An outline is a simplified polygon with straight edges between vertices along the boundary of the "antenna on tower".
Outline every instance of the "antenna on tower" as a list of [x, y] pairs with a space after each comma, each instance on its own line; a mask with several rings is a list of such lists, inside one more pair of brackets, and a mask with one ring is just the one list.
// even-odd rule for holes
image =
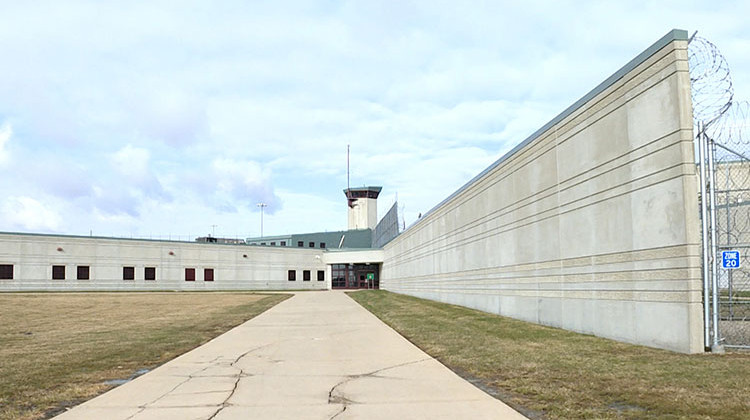
[[350, 163], [349, 165], [350, 159], [350, 145], [347, 145], [347, 197], [348, 197], [350, 186]]
[[355, 207], [354, 206], [354, 201], [355, 201], [352, 197], [350, 187], [350, 162], [349, 164], [350, 156], [350, 145], [347, 145], [347, 188], [346, 192], [348, 205], [351, 208]]

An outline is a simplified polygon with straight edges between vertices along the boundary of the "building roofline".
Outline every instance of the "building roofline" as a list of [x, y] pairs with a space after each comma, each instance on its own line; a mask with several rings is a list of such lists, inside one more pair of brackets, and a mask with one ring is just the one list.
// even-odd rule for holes
[[368, 186], [364, 187], [354, 187], [342, 190], [346, 193], [348, 191], [353, 191], [351, 192], [358, 191], [371, 191], [379, 193], [382, 191], [382, 186]]
[[179, 240], [163, 239], [137, 238], [98, 236], [92, 235], [88, 236], [84, 235], [62, 234], [50, 233], [17, 232], [10, 232], [0, 231], [0, 235], [19, 236], [29, 236], [55, 238], [68, 239], [90, 239], [101, 240], [124, 241], [130, 241], [172, 243], [207, 245], [245, 246], [246, 244], [212, 243], [197, 242], [194, 240]]

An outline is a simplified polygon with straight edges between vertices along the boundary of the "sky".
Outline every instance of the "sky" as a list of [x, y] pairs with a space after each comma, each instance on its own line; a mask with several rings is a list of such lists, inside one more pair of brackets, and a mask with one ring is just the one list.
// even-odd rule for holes
[[409, 225], [672, 29], [693, 31], [717, 45], [729, 62], [737, 99], [750, 99], [750, 32], [745, 18], [750, 15], [750, 2], [742, 1], [323, 1], [0, 1], [0, 231], [190, 240], [205, 235], [234, 238], [260, 236], [260, 202], [264, 203], [263, 232], [270, 235], [346, 229], [347, 144], [350, 148], [350, 186], [383, 186], [378, 203], [380, 217], [397, 201], [405, 225]]

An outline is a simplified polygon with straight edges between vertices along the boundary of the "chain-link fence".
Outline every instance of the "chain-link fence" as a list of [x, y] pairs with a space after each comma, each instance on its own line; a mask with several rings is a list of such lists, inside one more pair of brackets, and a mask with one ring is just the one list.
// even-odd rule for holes
[[703, 253], [704, 338], [706, 346], [720, 351], [724, 346], [750, 348], [750, 134], [748, 120], [750, 108], [747, 102], [736, 101], [728, 63], [714, 44], [694, 34], [689, 41], [688, 52], [694, 120], [699, 164]]
[[[750, 152], [748, 145], [732, 145], [743, 150], [739, 151], [716, 142], [714, 146], [715, 166], [715, 210], [717, 242], [717, 256], [723, 264], [718, 264], [717, 277], [719, 315], [718, 329], [723, 345], [730, 347], [750, 347], [750, 159], [746, 158], [744, 153]], [[738, 268], [730, 261], [735, 251], [739, 256]]]

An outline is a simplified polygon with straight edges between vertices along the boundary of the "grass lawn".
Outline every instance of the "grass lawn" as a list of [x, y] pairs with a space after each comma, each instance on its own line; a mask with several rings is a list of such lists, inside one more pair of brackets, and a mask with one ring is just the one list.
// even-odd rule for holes
[[739, 353], [721, 355], [705, 354], [687, 355], [621, 343], [605, 339], [532, 324], [465, 308], [382, 291], [357, 291], [349, 295], [412, 342], [447, 366], [531, 418], [568, 419], [593, 418], [748, 419], [750, 415], [750, 353]]
[[255, 316], [290, 296], [243, 293], [46, 293], [0, 294], [0, 415], [0, 419], [35, 419], [44, 417], [86, 400], [111, 388], [104, 381], [129, 378], [139, 370], [153, 368], [209, 340]]

